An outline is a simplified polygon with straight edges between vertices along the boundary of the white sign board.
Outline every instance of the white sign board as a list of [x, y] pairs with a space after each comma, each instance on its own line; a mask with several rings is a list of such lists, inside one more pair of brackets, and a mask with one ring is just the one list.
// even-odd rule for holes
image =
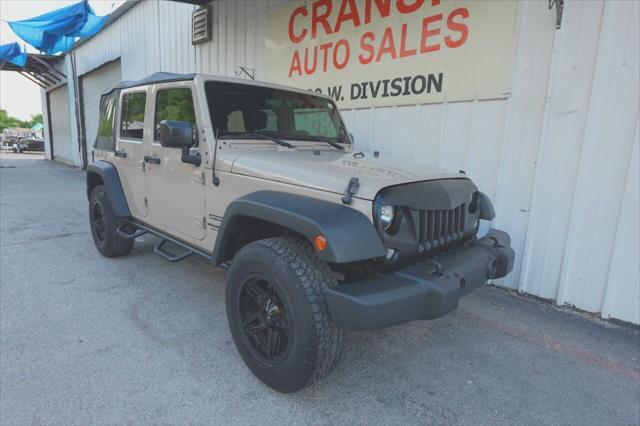
[[269, 11], [266, 46], [267, 81], [314, 90], [331, 95], [341, 108], [354, 108], [497, 98], [509, 96], [514, 53], [514, 36], [517, 2], [507, 0], [314, 0], [302, 1], [298, 0]]

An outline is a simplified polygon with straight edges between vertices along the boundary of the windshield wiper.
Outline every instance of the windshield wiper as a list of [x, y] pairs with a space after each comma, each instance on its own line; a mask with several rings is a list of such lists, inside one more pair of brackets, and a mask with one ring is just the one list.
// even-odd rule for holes
[[288, 148], [295, 148], [297, 147], [287, 142], [282, 140], [265, 134], [260, 132], [247, 132], [249, 133], [244, 133], [241, 135], [252, 136], [259, 136], [272, 141], [282, 146], [284, 146]]
[[314, 140], [320, 141], [329, 144], [335, 148], [339, 150], [344, 150], [344, 147], [337, 143], [332, 141], [329, 139], [325, 137], [319, 136], [314, 136]]

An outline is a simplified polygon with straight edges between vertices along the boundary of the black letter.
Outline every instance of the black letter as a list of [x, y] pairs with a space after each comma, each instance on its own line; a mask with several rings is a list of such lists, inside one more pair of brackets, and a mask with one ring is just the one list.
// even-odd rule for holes
[[[361, 94], [360, 85], [357, 83], [352, 83], [351, 86], [351, 100], [360, 98]], [[356, 92], [355, 88], [356, 90], [357, 88], [357, 96], [355, 92]]]
[[405, 96], [410, 94], [409, 83], [410, 85], [411, 76], [407, 76], [409, 77], [403, 77], [404, 83], [404, 90], [402, 94], [404, 96]]
[[[415, 94], [419, 94], [423, 92], [427, 84], [427, 82], [424, 76], [422, 75], [418, 75], [413, 78], [411, 86], [412, 92]], [[416, 81], [419, 81], [418, 80], [422, 82], [422, 85], [420, 89], [416, 89]]]
[[401, 83], [402, 79], [400, 78], [394, 78], [391, 82], [391, 87], [392, 89], [390, 95], [394, 97], [397, 96], [401, 93], [402, 89]]
[[362, 82], [364, 83], [361, 83], [362, 87], [362, 95], [361, 99], [367, 99], [367, 89], [366, 91], [367, 85], [369, 83], [370, 85], [370, 82], [366, 82]]
[[439, 94], [442, 90], [442, 86], [443, 74], [442, 72], [438, 74], [438, 80], [436, 80], [434, 75], [429, 73], [428, 78], [427, 89], [427, 93], [431, 93], [431, 89], [432, 85], [433, 84], [436, 89], [436, 90]]
[[389, 79], [385, 79], [381, 82], [383, 82], [383, 92], [382, 97], [387, 97], [389, 96], [388, 91], [388, 87]]
[[340, 97], [342, 87], [341, 85], [339, 86], [328, 87], [328, 95], [334, 99], [334, 100], [339, 101], [341, 100]]
[[374, 86], [372, 82], [368, 83], [370, 84], [371, 93], [373, 98], [376, 98], [378, 94], [380, 87], [381, 82], [379, 79], [376, 83], [375, 88], [374, 90]]

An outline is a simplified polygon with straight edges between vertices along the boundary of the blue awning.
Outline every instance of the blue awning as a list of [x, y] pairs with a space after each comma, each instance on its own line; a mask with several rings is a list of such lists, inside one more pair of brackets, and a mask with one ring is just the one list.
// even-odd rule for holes
[[11, 43], [0, 45], [0, 64], [8, 62], [20, 67], [24, 67], [27, 62], [27, 55], [25, 51], [24, 53], [16, 41]]
[[13, 31], [22, 39], [37, 49], [48, 54], [65, 53], [72, 49], [77, 38], [89, 37], [97, 33], [103, 26], [108, 16], [96, 16], [93, 10], [89, 5], [87, 0], [81, 2], [28, 19], [8, 22]]

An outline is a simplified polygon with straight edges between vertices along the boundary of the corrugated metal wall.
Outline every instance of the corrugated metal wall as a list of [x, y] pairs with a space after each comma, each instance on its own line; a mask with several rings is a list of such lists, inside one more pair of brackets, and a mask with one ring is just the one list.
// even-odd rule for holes
[[[639, 107], [640, 1], [567, 1], [561, 30], [555, 30], [555, 11], [549, 11], [544, 1], [523, 1], [519, 2], [512, 93], [509, 99], [352, 110], [343, 113], [360, 149], [378, 149], [381, 154], [465, 171], [494, 200], [497, 216], [494, 226], [510, 231], [518, 257], [514, 273], [497, 284], [620, 319], [640, 324], [639, 218]], [[197, 46], [190, 45], [190, 22], [193, 6], [172, 2], [144, 1], [75, 52], [79, 75], [120, 56], [124, 79], [137, 79], [156, 71], [195, 72], [233, 76], [240, 65], [254, 69], [258, 80], [265, 77], [264, 43], [267, 11], [281, 1], [217, 1], [213, 3], [213, 41]]]

